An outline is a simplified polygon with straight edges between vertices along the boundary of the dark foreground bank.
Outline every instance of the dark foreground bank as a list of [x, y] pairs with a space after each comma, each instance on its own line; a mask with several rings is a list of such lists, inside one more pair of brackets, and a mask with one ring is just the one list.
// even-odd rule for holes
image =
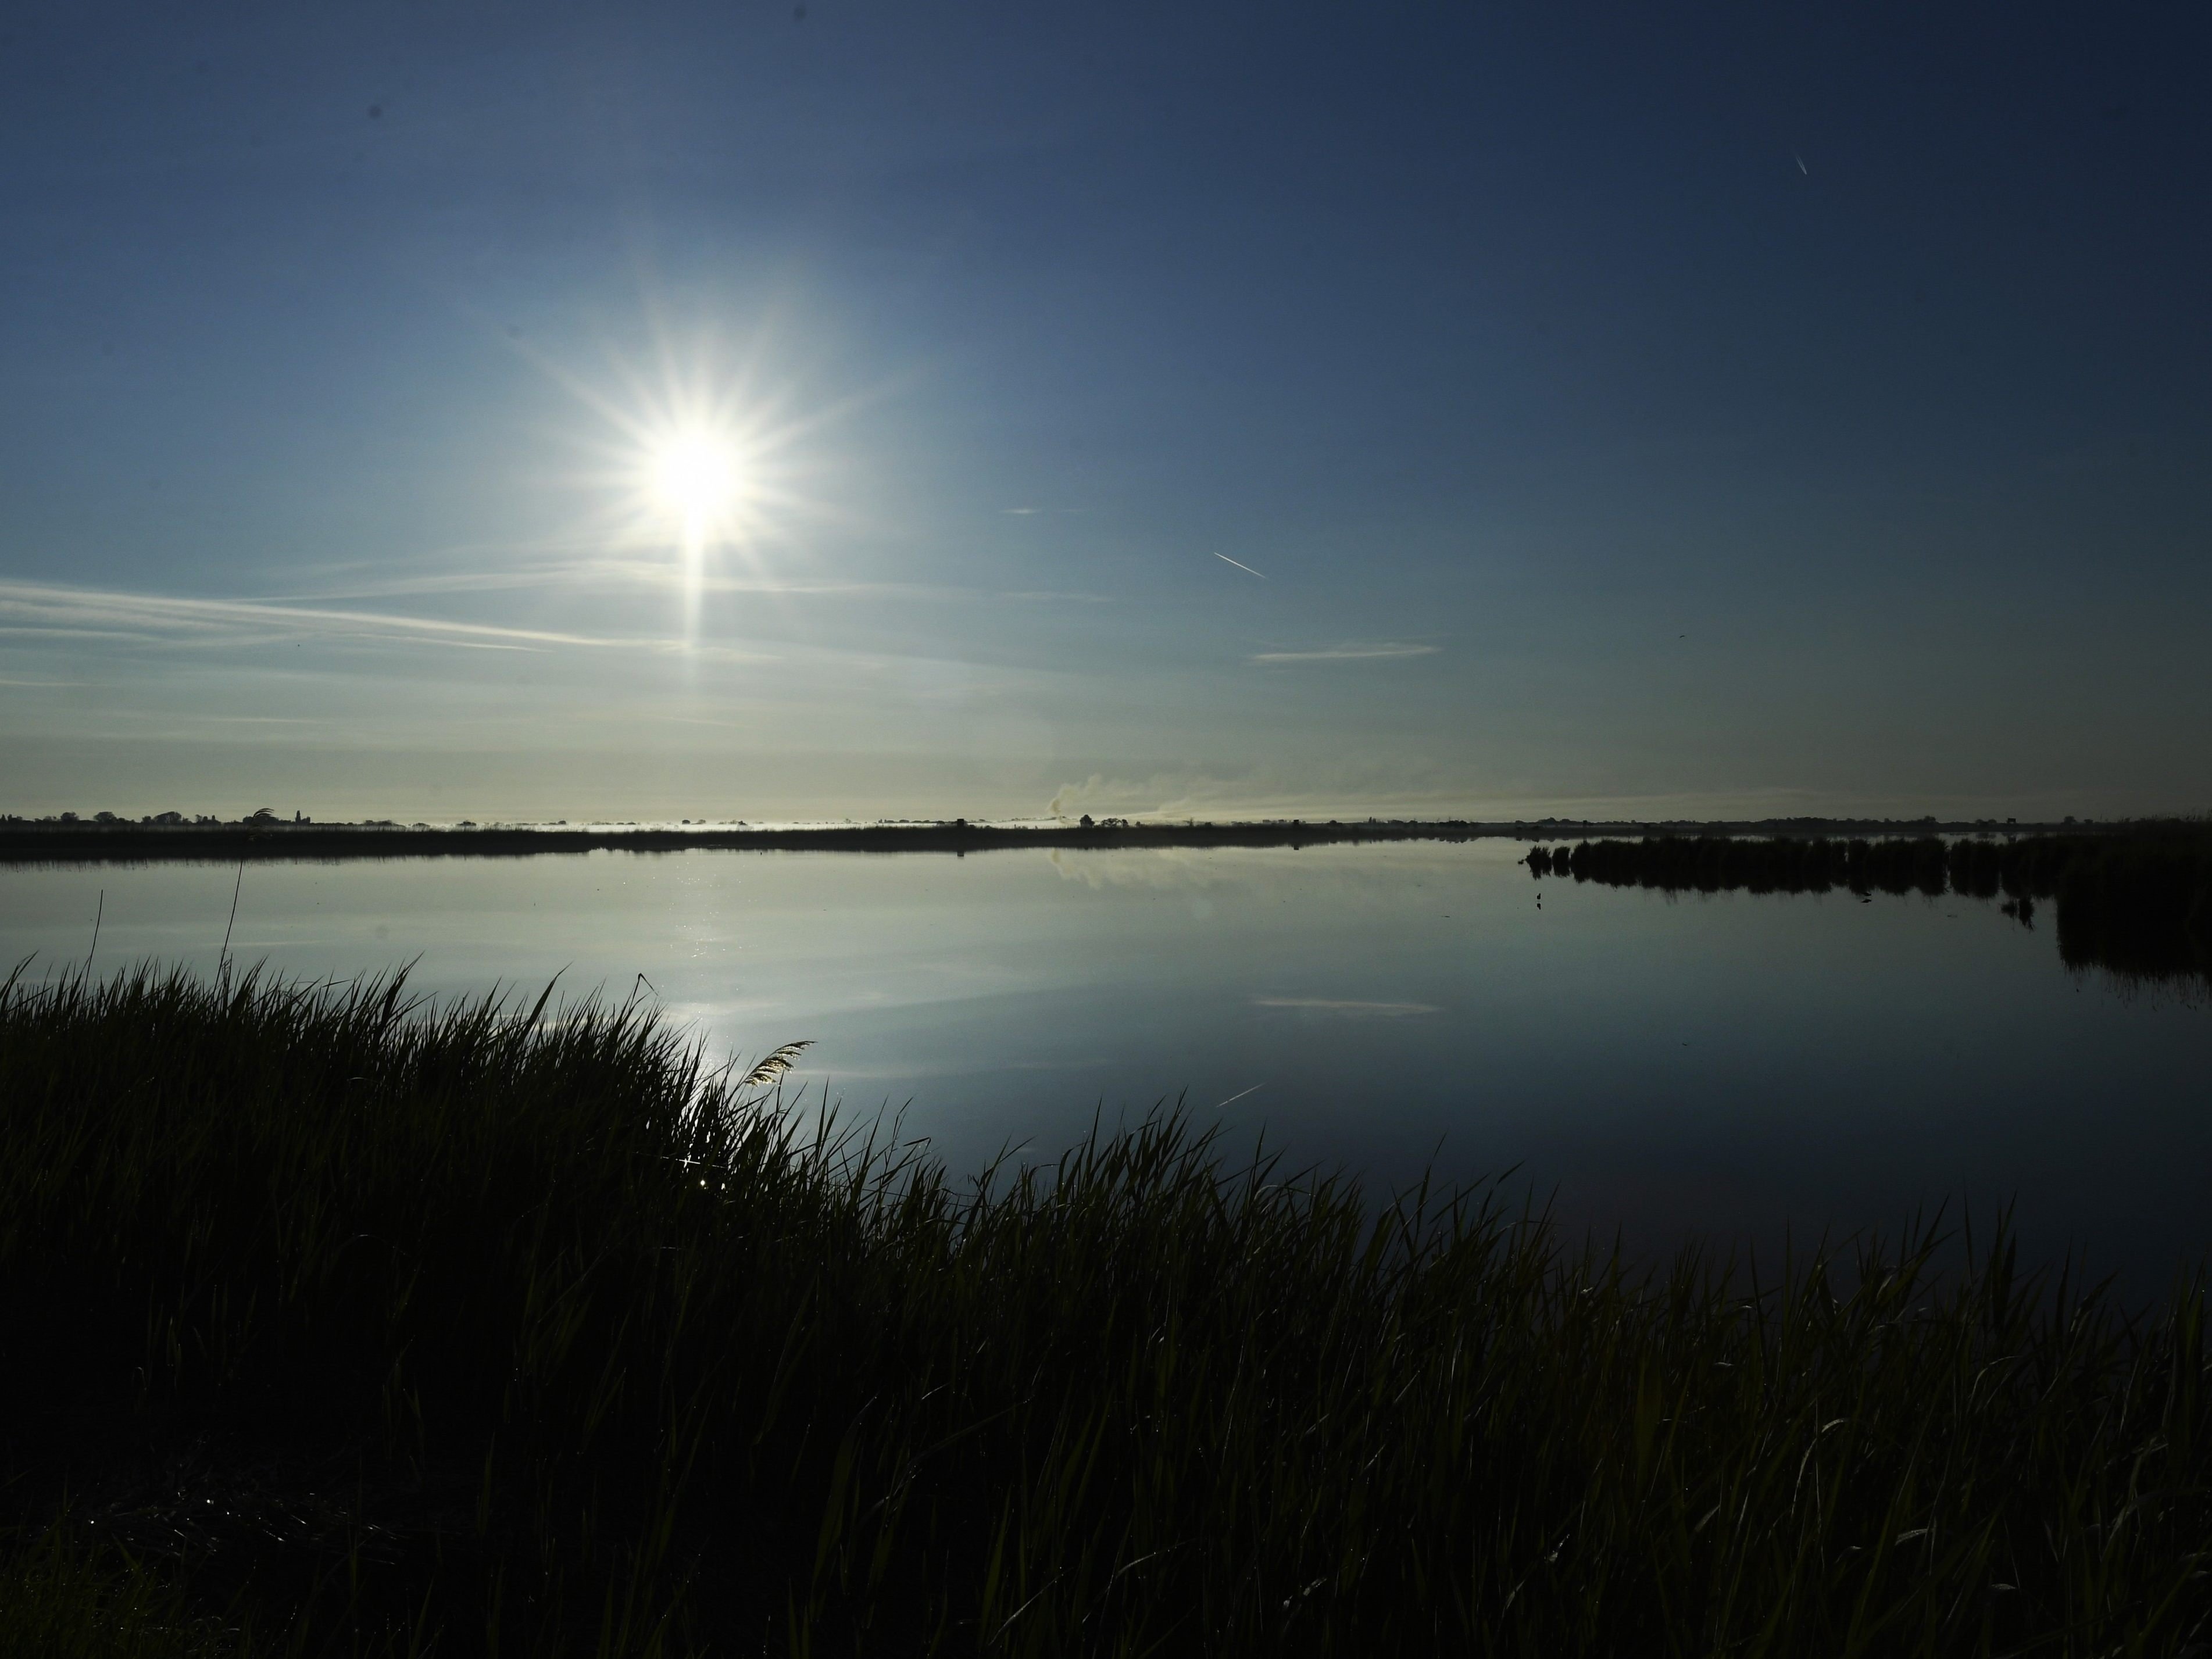
[[413, 1006], [395, 981], [337, 989], [144, 975], [9, 988], [0, 999], [0, 1423], [11, 1533], [0, 1566], [0, 1653], [871, 1653], [2172, 1654], [2206, 1638], [2212, 1607], [2212, 1419], [2198, 1289], [2134, 1322], [2077, 1286], [2024, 1280], [2001, 1241], [1962, 1279], [1938, 1279], [1923, 1241], [1759, 1277], [1692, 1258], [1646, 1278], [1472, 1199], [1421, 1194], [1378, 1214], [1346, 1185], [1234, 1164], [1176, 1119], [1095, 1139], [1045, 1172], [967, 1185], [878, 1142], [815, 1137], [730, 1074], [711, 1074], [643, 1009]]

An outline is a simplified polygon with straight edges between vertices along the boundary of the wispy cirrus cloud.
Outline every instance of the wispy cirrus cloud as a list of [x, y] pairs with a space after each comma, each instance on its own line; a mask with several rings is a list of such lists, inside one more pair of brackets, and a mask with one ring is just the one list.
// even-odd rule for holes
[[[552, 576], [530, 572], [481, 571], [407, 575], [279, 595], [256, 603], [309, 606], [470, 595], [518, 593], [555, 597], [568, 604], [594, 603], [611, 599], [620, 600], [681, 592], [680, 573], [666, 573], [647, 568], [634, 571], [609, 567]], [[940, 591], [911, 585], [832, 580], [809, 581], [709, 576], [701, 580], [702, 592], [787, 599], [929, 599]]]
[[1414, 1002], [1369, 1001], [1318, 998], [1256, 997], [1250, 999], [1254, 1006], [1348, 1018], [1399, 1018], [1416, 1017], [1442, 1012], [1437, 1006]]
[[211, 599], [0, 580], [0, 618], [8, 618], [4, 631], [15, 635], [88, 637], [178, 644], [232, 642], [242, 637], [350, 636], [477, 648], [529, 650], [556, 647], [664, 648], [663, 642], [370, 611], [259, 601]]
[[1334, 662], [1415, 658], [1437, 653], [1441, 647], [1432, 644], [1393, 641], [1348, 642], [1330, 647], [1301, 650], [1279, 650], [1254, 653], [1247, 657], [1247, 662], [1261, 665], [1277, 665], [1316, 662]]
[[[403, 565], [348, 562], [305, 573], [298, 587], [254, 602], [312, 608], [416, 598], [517, 592], [559, 595], [570, 599], [678, 592], [686, 580], [681, 569], [664, 556], [636, 556], [595, 544], [580, 547], [458, 548]], [[1005, 601], [1111, 604], [1111, 596], [1086, 591], [1052, 589], [1000, 590], [948, 583], [720, 571], [706, 573], [697, 580], [702, 593], [798, 599], [982, 603]]]

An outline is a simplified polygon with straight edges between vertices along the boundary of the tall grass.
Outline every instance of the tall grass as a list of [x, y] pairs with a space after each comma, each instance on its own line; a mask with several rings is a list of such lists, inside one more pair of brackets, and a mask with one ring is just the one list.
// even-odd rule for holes
[[718, 1654], [2172, 1654], [2212, 1620], [2212, 1417], [2199, 1287], [2138, 1321], [2076, 1284], [2023, 1276], [2005, 1238], [1979, 1240], [1964, 1274], [1937, 1274], [1929, 1237], [1791, 1262], [1769, 1277], [1692, 1254], [1647, 1274], [1475, 1194], [1420, 1190], [1378, 1206], [1344, 1181], [1238, 1159], [1177, 1115], [1092, 1137], [1052, 1165], [957, 1181], [912, 1149], [821, 1129], [715, 1071], [641, 1006], [415, 1002], [397, 979], [337, 988], [141, 972], [9, 985], [0, 1000], [0, 1420], [19, 1548], [0, 1599], [112, 1597], [157, 1578], [246, 1651]]
[[18, 1547], [0, 1563], [0, 1659], [108, 1659], [125, 1653], [136, 1659], [228, 1659], [250, 1642], [235, 1626], [190, 1613], [180, 1589], [127, 1559], [103, 1563], [100, 1552], [72, 1542], [57, 1528]]

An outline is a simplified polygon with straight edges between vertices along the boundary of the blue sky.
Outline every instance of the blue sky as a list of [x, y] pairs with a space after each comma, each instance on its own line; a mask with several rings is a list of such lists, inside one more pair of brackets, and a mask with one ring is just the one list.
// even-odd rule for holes
[[[2206, 15], [2192, 9], [1037, 6], [726, 3], [696, 6], [13, 7], [0, 45], [0, 811], [304, 810], [319, 817], [797, 817], [1119, 812], [2135, 812], [2212, 806], [2212, 447]], [[745, 496], [707, 546], [695, 622], [687, 623], [678, 524], [642, 486], [654, 443], [705, 409], [738, 453]]]

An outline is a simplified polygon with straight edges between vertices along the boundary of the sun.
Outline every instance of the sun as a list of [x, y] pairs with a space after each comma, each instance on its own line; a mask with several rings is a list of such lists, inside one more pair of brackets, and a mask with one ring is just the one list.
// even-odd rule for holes
[[641, 492], [652, 516], [673, 528], [683, 594], [684, 639], [688, 646], [697, 641], [708, 565], [714, 549], [743, 538], [746, 513], [752, 504], [744, 449], [734, 428], [709, 420], [692, 419], [675, 422], [642, 434]]
[[686, 539], [708, 537], [731, 519], [741, 496], [742, 477], [736, 445], [724, 434], [701, 425], [672, 430], [653, 444], [647, 457], [648, 490], [658, 507], [682, 523]]
[[607, 368], [590, 374], [543, 358], [538, 365], [600, 421], [597, 431], [575, 434], [579, 460], [571, 480], [599, 499], [597, 520], [584, 533], [603, 549], [608, 568], [639, 583], [671, 588], [680, 599], [681, 631], [676, 641], [690, 650], [702, 644], [710, 595], [771, 591], [769, 564], [795, 546], [794, 524], [823, 511], [819, 498], [803, 484], [822, 465], [811, 440], [852, 403], [817, 404], [799, 382], [768, 378], [776, 344], [766, 336], [737, 354], [720, 346], [712, 329], [678, 335], [656, 325], [649, 355], [609, 350]]

